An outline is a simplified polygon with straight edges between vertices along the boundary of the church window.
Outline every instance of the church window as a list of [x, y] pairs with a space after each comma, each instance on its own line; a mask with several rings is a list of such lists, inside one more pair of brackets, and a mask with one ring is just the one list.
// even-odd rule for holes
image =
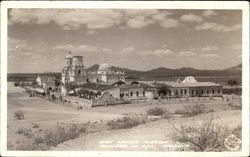
[[133, 92], [130, 93], [131, 97], [133, 96]]
[[81, 74], [81, 70], [79, 70], [78, 72], [79, 76]]
[[136, 95], [139, 96], [139, 92], [137, 90]]

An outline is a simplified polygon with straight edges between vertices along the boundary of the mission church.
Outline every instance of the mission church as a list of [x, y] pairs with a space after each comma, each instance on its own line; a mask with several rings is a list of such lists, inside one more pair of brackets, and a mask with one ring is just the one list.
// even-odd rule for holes
[[120, 81], [125, 81], [125, 73], [121, 71], [116, 71], [111, 69], [111, 68], [107, 63], [101, 64], [99, 68], [95, 71], [86, 71], [85, 67], [83, 64], [83, 56], [72, 56], [70, 51], [69, 53], [65, 58], [66, 61], [65, 66], [62, 71], [62, 84], [64, 85], [70, 83], [74, 83], [77, 85], [82, 85], [88, 83], [92, 83], [105, 84], [110, 85]]

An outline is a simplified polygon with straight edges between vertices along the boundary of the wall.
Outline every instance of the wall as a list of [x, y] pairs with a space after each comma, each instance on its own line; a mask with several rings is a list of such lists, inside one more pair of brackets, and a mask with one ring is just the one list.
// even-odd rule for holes
[[113, 88], [111, 89], [106, 90], [115, 98], [120, 98], [120, 88]]
[[[121, 93], [120, 91], [121, 94], [124, 93], [124, 98], [136, 98], [145, 97], [146, 93], [145, 91], [145, 95], [143, 95], [144, 89], [145, 88], [139, 87], [138, 88], [132, 87], [134, 88], [129, 88], [121, 89]], [[132, 91], [133, 95], [131, 97], [131, 93]], [[137, 93], [138, 91], [138, 95], [137, 97]]]
[[[189, 88], [190, 96], [222, 96], [222, 87], [220, 86], [208, 86], [206, 87], [191, 87]], [[219, 94], [218, 91], [218, 90], [220, 90]], [[214, 94], [213, 92], [214, 89]], [[192, 93], [193, 90], [193, 95]], [[197, 94], [196, 92], [197, 90]], [[203, 94], [202, 92], [203, 90]]]

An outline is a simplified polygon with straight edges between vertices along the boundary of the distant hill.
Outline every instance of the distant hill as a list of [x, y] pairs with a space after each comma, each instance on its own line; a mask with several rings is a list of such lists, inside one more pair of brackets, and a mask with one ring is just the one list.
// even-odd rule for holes
[[[112, 66], [111, 69], [113, 70], [120, 71], [124, 71], [127, 79], [149, 78], [164, 78], [175, 77], [196, 76], [232, 76], [241, 77], [242, 73], [242, 64], [239, 64], [239, 65], [228, 68], [221, 70], [201, 70], [188, 67], [185, 67], [177, 69], [168, 69], [170, 68], [161, 67], [146, 71], [141, 71], [118, 67]], [[25, 78], [29, 80], [34, 80], [37, 76], [38, 74], [41, 75], [53, 75], [57, 77], [57, 78], [61, 78], [61, 73], [56, 73], [46, 72], [48, 73], [25, 73], [27, 74], [21, 73], [9, 73], [8, 76], [8, 81], [16, 81], [25, 79]], [[95, 64], [90, 67], [85, 69], [87, 70], [85, 71], [97, 71], [99, 67], [99, 64]]]
[[238, 64], [240, 65], [237, 65], [233, 67], [228, 68], [225, 70], [234, 71], [242, 71], [242, 64]]
[[44, 73], [8, 73], [7, 76], [7, 81], [35, 81], [35, 79], [36, 79], [38, 75], [43, 76], [54, 76], [58, 79], [61, 79], [61, 73], [51, 72], [48, 72]]
[[126, 72], [126, 76], [128, 77], [135, 78], [142, 78], [140, 77], [147, 78], [162, 78], [167, 77], [186, 76], [241, 76], [242, 74], [242, 66], [241, 64], [236, 66], [221, 70], [201, 70], [188, 67], [181, 68], [177, 69], [171, 69], [163, 67], [161, 67], [154, 69], [146, 71], [139, 71], [123, 68], [115, 67], [116, 69], [120, 69]]
[[[180, 76], [190, 76], [188, 75], [195, 76], [241, 76], [242, 72], [242, 64], [239, 64], [239, 65], [221, 70], [201, 70], [188, 67], [185, 67], [177, 69], [171, 69], [163, 67], [161, 67], [154, 69], [146, 71], [142, 71], [134, 70], [126, 68], [117, 67], [113, 66], [111, 68], [112, 70], [123, 71], [125, 72], [127, 77], [138, 78], [138, 77], [155, 78], [167, 77]], [[94, 64], [94, 65], [86, 69], [89, 71], [94, 71], [98, 70], [99, 66], [98, 64]]]

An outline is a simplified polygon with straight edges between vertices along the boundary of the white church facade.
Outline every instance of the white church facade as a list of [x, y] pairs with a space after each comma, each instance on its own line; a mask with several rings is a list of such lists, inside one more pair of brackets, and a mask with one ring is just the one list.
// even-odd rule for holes
[[82, 85], [88, 83], [108, 84], [109, 85], [113, 84], [116, 82], [121, 81], [125, 81], [125, 73], [121, 71], [113, 71], [109, 65], [105, 63], [100, 65], [100, 67], [95, 71], [89, 71], [87, 72], [84, 65], [83, 64], [83, 56], [72, 56], [70, 52], [69, 53], [65, 58], [66, 61], [65, 66], [62, 71], [62, 83], [63, 85], [71, 83], [73, 83], [77, 85]]

